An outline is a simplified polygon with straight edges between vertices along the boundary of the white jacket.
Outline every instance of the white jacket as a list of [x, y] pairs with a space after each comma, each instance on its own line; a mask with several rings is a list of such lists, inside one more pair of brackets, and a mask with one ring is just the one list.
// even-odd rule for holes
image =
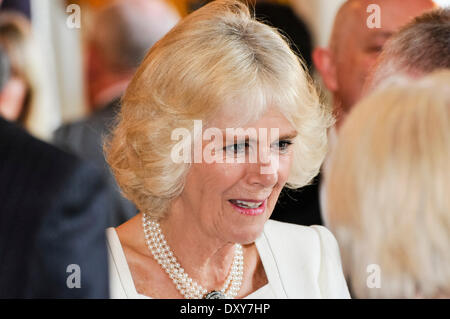
[[[251, 299], [258, 298], [344, 298], [350, 298], [346, 282], [343, 275], [339, 250], [336, 240], [329, 230], [322, 226], [314, 226], [308, 227], [268, 220], [261, 235], [255, 242], [268, 279], [268, 284], [246, 297]], [[111, 298], [150, 298], [137, 293], [121, 245], [114, 228], [107, 228], [110, 276], [110, 290]]]

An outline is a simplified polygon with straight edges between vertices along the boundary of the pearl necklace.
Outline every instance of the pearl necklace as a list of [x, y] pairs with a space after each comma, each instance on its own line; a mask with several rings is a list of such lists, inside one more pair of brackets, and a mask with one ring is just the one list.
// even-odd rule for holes
[[186, 299], [199, 299], [203, 298], [208, 299], [230, 299], [235, 298], [241, 287], [243, 276], [243, 258], [242, 247], [239, 243], [235, 245], [235, 253], [230, 272], [223, 287], [218, 291], [213, 291], [209, 292], [199, 284], [188, 276], [177, 260], [166, 241], [160, 227], [159, 223], [151, 218], [144, 212], [142, 220], [146, 242], [149, 249], [156, 260], [170, 277], [178, 290]]

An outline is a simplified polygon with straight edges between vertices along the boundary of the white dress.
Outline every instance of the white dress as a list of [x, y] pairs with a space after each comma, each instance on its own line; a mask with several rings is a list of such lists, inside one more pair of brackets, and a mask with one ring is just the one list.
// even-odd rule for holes
[[[264, 227], [264, 231], [255, 242], [259, 254], [269, 283], [244, 298], [253, 299], [320, 298], [350, 298], [346, 282], [343, 275], [338, 245], [334, 237], [329, 230], [321, 226], [314, 226], [308, 227], [268, 220]], [[134, 299], [151, 298], [137, 292], [119, 239], [114, 228], [108, 228], [106, 232], [109, 260], [110, 297], [114, 299], [130, 298]]]

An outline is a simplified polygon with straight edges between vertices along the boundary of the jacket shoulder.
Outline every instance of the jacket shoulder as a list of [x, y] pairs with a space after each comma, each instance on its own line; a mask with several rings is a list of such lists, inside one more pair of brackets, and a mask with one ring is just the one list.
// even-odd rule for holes
[[318, 244], [319, 242], [316, 232], [313, 227], [324, 227], [320, 226], [306, 226], [283, 222], [272, 220], [268, 220], [265, 225], [264, 229], [264, 233], [270, 240], [274, 240], [281, 243], [282, 242], [286, 244], [293, 242], [297, 243], [306, 241], [311, 243], [314, 242]]
[[278, 273], [288, 298], [348, 298], [348, 290], [343, 276], [338, 245], [334, 237], [330, 231], [322, 226], [304, 226], [270, 220], [265, 225], [263, 234], [261, 240], [265, 240], [268, 248], [275, 261]]

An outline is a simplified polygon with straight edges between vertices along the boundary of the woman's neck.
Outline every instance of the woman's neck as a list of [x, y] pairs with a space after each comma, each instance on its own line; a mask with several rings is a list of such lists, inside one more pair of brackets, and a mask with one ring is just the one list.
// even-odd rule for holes
[[190, 214], [171, 212], [164, 218], [160, 220], [161, 229], [171, 249], [181, 266], [190, 277], [207, 289], [218, 289], [225, 281], [229, 272], [235, 252], [234, 243], [229, 243], [222, 241], [216, 237], [211, 236], [201, 229], [200, 225], [192, 222], [192, 219], [186, 218]]

